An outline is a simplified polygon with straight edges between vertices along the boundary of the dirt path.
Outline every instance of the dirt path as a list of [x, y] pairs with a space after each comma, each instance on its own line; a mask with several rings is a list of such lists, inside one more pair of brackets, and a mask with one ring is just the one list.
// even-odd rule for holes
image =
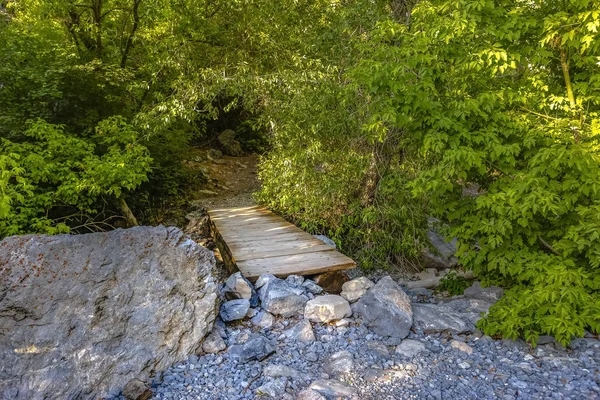
[[258, 156], [254, 154], [240, 157], [221, 156], [217, 158], [211, 155], [208, 149], [197, 149], [195, 159], [199, 161], [193, 167], [202, 171], [208, 178], [208, 182], [194, 194], [194, 198], [191, 203], [196, 207], [208, 209], [249, 206], [255, 204], [252, 194], [260, 189], [260, 184], [257, 175]]

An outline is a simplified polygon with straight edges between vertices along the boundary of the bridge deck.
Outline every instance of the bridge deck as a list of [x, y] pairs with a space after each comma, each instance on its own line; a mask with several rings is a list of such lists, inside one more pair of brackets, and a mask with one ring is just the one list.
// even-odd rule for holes
[[263, 207], [256, 206], [252, 207], [220, 209], [208, 211], [211, 227], [220, 251], [225, 262], [230, 268], [236, 266], [245, 277], [251, 280], [258, 278], [262, 273], [269, 273], [279, 277], [285, 277], [289, 275], [308, 275], [355, 267], [354, 261]]

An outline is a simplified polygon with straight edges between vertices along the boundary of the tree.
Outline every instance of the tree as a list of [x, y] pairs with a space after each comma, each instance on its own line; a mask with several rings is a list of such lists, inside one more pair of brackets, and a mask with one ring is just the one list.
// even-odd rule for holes
[[597, 57], [600, 52], [600, 13], [591, 1], [550, 2], [476, 1], [422, 1], [414, 9], [408, 26], [389, 21], [380, 24], [372, 51], [351, 74], [357, 85], [368, 97], [373, 116], [372, 126], [386, 124], [404, 131], [421, 156], [420, 174], [408, 185], [416, 195], [428, 197], [432, 213], [451, 224], [450, 234], [460, 237], [458, 253], [464, 265], [474, 270], [487, 284], [498, 283], [508, 288], [502, 300], [495, 305], [481, 324], [486, 333], [510, 337], [523, 336], [534, 344], [539, 334], [552, 334], [563, 344], [583, 334], [585, 328], [598, 332], [600, 313], [600, 233], [600, 140], [598, 125], [600, 70]]

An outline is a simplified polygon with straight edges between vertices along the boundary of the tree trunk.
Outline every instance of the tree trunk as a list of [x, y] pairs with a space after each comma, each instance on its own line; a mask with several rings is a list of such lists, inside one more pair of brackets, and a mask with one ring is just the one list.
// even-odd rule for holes
[[136, 218], [129, 207], [127, 203], [123, 197], [122, 197], [118, 199], [120, 208], [124, 215], [126, 219], [128, 227], [136, 226], [140, 226]]

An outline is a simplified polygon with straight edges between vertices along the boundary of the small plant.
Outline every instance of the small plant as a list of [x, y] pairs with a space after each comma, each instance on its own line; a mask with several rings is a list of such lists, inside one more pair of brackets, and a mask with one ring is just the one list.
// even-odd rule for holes
[[447, 291], [451, 295], [461, 295], [468, 286], [469, 288], [469, 282], [463, 277], [457, 275], [455, 271], [451, 271], [451, 272], [442, 277], [438, 289], [439, 292]]

